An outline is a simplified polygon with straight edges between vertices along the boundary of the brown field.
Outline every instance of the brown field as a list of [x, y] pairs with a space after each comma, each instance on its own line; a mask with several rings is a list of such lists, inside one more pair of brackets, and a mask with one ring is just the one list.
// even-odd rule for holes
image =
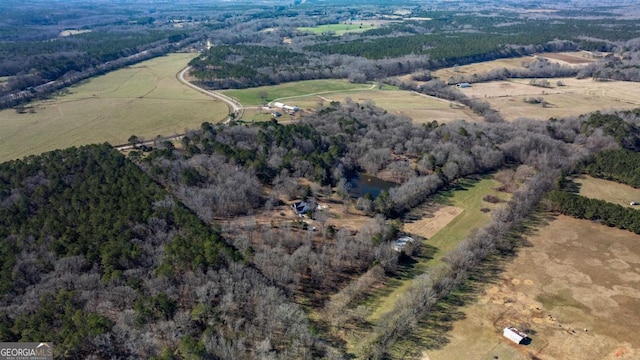
[[348, 98], [355, 102], [362, 102], [371, 101], [376, 105], [394, 114], [407, 116], [417, 123], [424, 123], [436, 120], [439, 122], [447, 122], [455, 120], [478, 121], [481, 119], [465, 106], [422, 94], [411, 92], [396, 90], [377, 91], [373, 90], [371, 91], [343, 92], [318, 96], [312, 96], [296, 99], [296, 104], [303, 109], [315, 109], [319, 103], [327, 103], [331, 101], [337, 101], [344, 102]]
[[517, 58], [513, 58], [499, 59], [490, 61], [482, 62], [459, 66], [445, 68], [432, 72], [432, 76], [439, 78], [444, 81], [455, 75], [471, 75], [475, 73], [484, 73], [495, 69], [508, 68], [506, 69], [520, 68], [524, 68], [525, 65], [535, 60], [535, 57], [519, 57]]
[[529, 63], [533, 61], [537, 58], [544, 58], [554, 62], [572, 65], [581, 66], [596, 61], [595, 55], [591, 52], [585, 51], [576, 51], [578, 52], [540, 53], [533, 56], [499, 59], [459, 66], [445, 68], [432, 72], [432, 76], [437, 77], [444, 81], [455, 75], [469, 75], [483, 73], [496, 69], [507, 68], [505, 69], [523, 68]]
[[420, 218], [420, 219], [413, 222], [404, 224], [404, 231], [429, 239], [448, 224], [456, 217], [464, 211], [464, 209], [453, 206], [441, 206], [437, 208], [437, 210], [433, 211], [432, 216]]
[[[636, 333], [640, 317], [640, 236], [627, 231], [611, 228], [585, 220], [579, 220], [564, 216], [546, 219], [550, 222], [528, 238], [528, 245], [520, 249], [517, 257], [505, 265], [505, 269], [493, 283], [487, 284], [475, 302], [458, 309], [464, 314], [457, 317], [464, 319], [452, 323], [452, 330], [445, 334], [448, 343], [440, 348], [425, 351], [423, 359], [436, 360], [463, 359], [530, 359], [529, 352], [541, 359], [638, 359], [640, 355], [640, 338]], [[502, 337], [502, 328], [508, 325], [525, 328], [532, 339], [531, 345], [514, 345]]]
[[594, 178], [589, 176], [582, 176], [573, 180], [573, 182], [579, 185], [580, 195], [590, 198], [597, 199], [632, 208], [638, 208], [638, 206], [631, 206], [630, 201], [640, 201], [640, 190], [627, 185], [601, 179]]
[[[562, 117], [575, 116], [598, 110], [622, 110], [640, 107], [640, 99], [637, 95], [640, 91], [640, 83], [617, 81], [600, 82], [589, 79], [561, 78], [559, 79], [549, 79], [552, 88], [543, 88], [529, 85], [530, 79], [522, 79], [473, 84], [473, 87], [461, 90], [468, 96], [485, 99], [495, 109], [500, 112], [505, 119], [512, 120], [523, 117], [545, 120], [554, 117]], [[531, 104], [524, 102], [524, 98], [541, 97], [548, 103], [547, 107], [537, 104]], [[563, 82], [565, 86], [556, 86], [558, 81]]]
[[541, 53], [536, 55], [536, 57], [543, 58], [547, 59], [551, 61], [556, 62], [563, 64], [574, 65], [583, 65], [591, 63], [597, 60], [591, 52], [583, 51], [585, 52], [571, 52], [549, 53]]

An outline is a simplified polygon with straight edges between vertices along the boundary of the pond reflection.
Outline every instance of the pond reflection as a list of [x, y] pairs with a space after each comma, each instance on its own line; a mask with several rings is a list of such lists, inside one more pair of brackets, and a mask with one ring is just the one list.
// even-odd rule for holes
[[380, 179], [380, 178], [362, 173], [361, 173], [349, 179], [349, 182], [351, 186], [351, 191], [350, 189], [351, 196], [356, 198], [364, 196], [364, 194], [368, 193], [374, 198], [378, 196], [382, 191], [386, 190], [388, 191], [390, 187], [398, 186], [398, 184]]

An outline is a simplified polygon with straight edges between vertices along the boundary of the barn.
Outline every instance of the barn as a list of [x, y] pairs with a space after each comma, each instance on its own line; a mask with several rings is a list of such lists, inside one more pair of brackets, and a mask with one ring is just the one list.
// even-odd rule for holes
[[505, 327], [503, 331], [503, 336], [507, 338], [517, 344], [521, 344], [525, 343], [528, 338], [528, 336], [514, 327]]

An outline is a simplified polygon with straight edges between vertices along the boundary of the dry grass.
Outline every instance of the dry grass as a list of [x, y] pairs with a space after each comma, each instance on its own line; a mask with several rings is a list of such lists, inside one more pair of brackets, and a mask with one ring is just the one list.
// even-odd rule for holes
[[607, 201], [616, 204], [633, 208], [638, 208], [638, 206], [631, 206], [630, 201], [640, 201], [640, 189], [634, 188], [630, 186], [606, 180], [595, 178], [588, 176], [582, 176], [573, 180], [579, 187], [579, 194], [586, 197], [596, 199]]
[[68, 94], [29, 104], [27, 113], [20, 114], [12, 109], [0, 111], [0, 162], [55, 149], [92, 143], [109, 142], [113, 144], [126, 143], [129, 136], [134, 134], [147, 139], [160, 135], [182, 134], [186, 128], [198, 128], [203, 121], [216, 122], [223, 120], [228, 112], [227, 106], [181, 84], [174, 75], [187, 64], [194, 54], [172, 54], [144, 62], [98, 77], [68, 89]]
[[[467, 96], [484, 99], [490, 103], [493, 108], [500, 112], [505, 119], [512, 120], [523, 117], [544, 120], [554, 117], [558, 118], [562, 117], [575, 116], [598, 110], [617, 110], [632, 109], [640, 106], [640, 99], [637, 95], [640, 91], [640, 83], [616, 81], [601, 82], [588, 79], [563, 78], [559, 79], [550, 79], [551, 88], [543, 88], [529, 85], [529, 79], [523, 79], [473, 84], [472, 88], [462, 89]], [[541, 97], [548, 103], [547, 107], [525, 103], [524, 98]], [[557, 81], [563, 82], [565, 86], [556, 86]]]
[[[490, 359], [497, 355], [501, 359], [528, 359], [528, 351], [544, 359], [637, 359], [640, 354], [640, 339], [636, 335], [636, 326], [640, 321], [640, 252], [640, 242], [636, 234], [587, 221], [559, 216], [528, 238], [530, 246], [521, 248], [517, 258], [507, 265], [497, 281], [488, 285], [475, 303], [463, 307], [464, 319], [453, 323], [453, 329], [446, 334], [450, 343], [439, 349], [426, 351], [423, 359], [438, 360], [461, 359]], [[507, 325], [520, 326], [526, 324], [533, 340], [530, 346], [514, 346], [501, 337], [501, 329]]]
[[319, 96], [312, 96], [296, 99], [296, 103], [300, 108], [312, 110], [316, 108], [321, 103], [327, 104], [331, 101], [345, 102], [348, 98], [355, 102], [363, 103], [369, 101], [393, 114], [402, 115], [409, 117], [416, 123], [424, 123], [436, 120], [439, 122], [447, 122], [455, 120], [464, 120], [474, 122], [481, 119], [467, 108], [461, 105], [433, 97], [413, 92], [397, 90], [371, 90], [365, 91], [336, 93]]
[[419, 220], [404, 225], [404, 231], [421, 236], [427, 239], [431, 238], [448, 224], [456, 217], [464, 211], [464, 209], [453, 206], [441, 206], [432, 212], [432, 216], [420, 218]]
[[507, 68], [507, 69], [522, 68], [527, 64], [535, 60], [535, 57], [520, 57], [516, 58], [499, 59], [490, 61], [482, 62], [459, 66], [445, 68], [432, 72], [432, 76], [437, 77], [444, 81], [455, 75], [469, 75], [483, 73], [496, 69]]
[[549, 53], [541, 53], [536, 55], [537, 57], [542, 58], [548, 59], [549, 61], [556, 62], [562, 64], [572, 65], [577, 66], [582, 66], [596, 61], [591, 52], [583, 51], [578, 52], [571, 52]]
[[439, 78], [444, 81], [455, 75], [468, 75], [484, 73], [496, 69], [500, 69], [504, 68], [509, 69], [523, 68], [528, 64], [538, 58], [544, 58], [554, 62], [571, 65], [582, 66], [596, 60], [591, 52], [585, 51], [579, 51], [575, 52], [545, 53], [540, 53], [533, 56], [499, 59], [459, 66], [444, 68], [433, 72], [432, 75]]

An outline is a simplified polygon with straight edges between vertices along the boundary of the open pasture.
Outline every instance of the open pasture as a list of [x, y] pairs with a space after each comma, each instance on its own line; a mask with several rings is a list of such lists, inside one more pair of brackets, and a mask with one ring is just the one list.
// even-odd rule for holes
[[550, 53], [552, 52], [536, 54], [536, 57], [546, 59], [550, 61], [568, 65], [577, 66], [582, 66], [596, 61], [597, 59], [591, 52], [585, 51], [580, 51], [578, 52], [568, 52]]
[[633, 201], [640, 202], [640, 190], [627, 185], [606, 180], [596, 178], [589, 176], [581, 176], [572, 180], [579, 186], [579, 194], [586, 197], [596, 199], [602, 200], [623, 206], [634, 208], [638, 208], [638, 206], [632, 206], [629, 204]]
[[[461, 89], [467, 96], [483, 99], [490, 103], [493, 108], [500, 112], [505, 119], [512, 120], [523, 117], [544, 120], [554, 117], [558, 118], [562, 117], [575, 116], [598, 110], [623, 110], [637, 108], [640, 104], [640, 99], [637, 95], [640, 91], [640, 83], [617, 81], [595, 81], [591, 79], [559, 78], [555, 79], [548, 79], [551, 85], [550, 89], [529, 85], [530, 79], [516, 79], [508, 81], [499, 81], [473, 84], [471, 88]], [[547, 105], [526, 103], [524, 98], [543, 98]], [[562, 82], [564, 86], [557, 86], [558, 81]]]
[[[515, 258], [505, 265], [504, 271], [477, 296], [474, 302], [458, 309], [461, 320], [451, 322], [452, 330], [446, 333], [447, 343], [440, 347], [426, 350], [422, 359], [436, 360], [465, 359], [531, 359], [530, 354], [542, 359], [637, 359], [640, 354], [640, 339], [636, 334], [636, 327], [640, 320], [640, 249], [640, 236], [627, 231], [612, 228], [589, 221], [562, 216], [546, 218], [547, 223], [527, 238], [527, 246], [522, 247]], [[509, 325], [525, 329], [532, 339], [531, 345], [515, 345], [502, 337], [502, 328]]]
[[439, 122], [447, 122], [455, 120], [478, 121], [481, 119], [465, 106], [422, 94], [400, 90], [376, 90], [341, 92], [322, 95], [316, 95], [296, 99], [295, 104], [303, 109], [314, 109], [321, 103], [327, 105], [331, 101], [335, 101], [344, 102], [348, 100], [355, 102], [362, 103], [369, 101], [393, 114], [407, 116], [417, 123], [426, 123], [435, 120]]
[[315, 34], [321, 34], [332, 33], [339, 36], [349, 33], [355, 33], [364, 32], [394, 21], [386, 20], [355, 20], [339, 23], [341, 24], [329, 24], [312, 27], [301, 27], [297, 28], [297, 31]]
[[183, 133], [185, 129], [199, 127], [203, 121], [216, 122], [223, 120], [229, 112], [226, 105], [181, 84], [176, 78], [176, 73], [186, 66], [194, 54], [172, 54], [133, 65], [89, 80], [79, 85], [68, 88], [66, 94], [54, 97], [49, 100], [33, 102], [27, 105], [23, 114], [13, 109], [0, 110], [0, 162], [55, 149], [86, 144], [107, 142], [114, 144], [126, 143], [128, 138], [134, 134], [142, 138], [151, 139], [158, 135], [170, 135]]
[[511, 58], [498, 59], [494, 60], [444, 68], [432, 72], [432, 76], [439, 78], [444, 81], [454, 76], [459, 75], [467, 76], [475, 74], [485, 73], [493, 70], [506, 68], [507, 69], [525, 68], [530, 63], [536, 60], [536, 58], [543, 58], [553, 62], [577, 66], [582, 66], [597, 60], [593, 53], [586, 51], [578, 51], [574, 52], [566, 52], [552, 53], [548, 52], [536, 54], [532, 56], [527, 56]]
[[[287, 99], [318, 94], [326, 94], [336, 92], [371, 89], [373, 85], [361, 84], [353, 84], [346, 80], [333, 80], [313, 80], [285, 83], [277, 85], [256, 87], [247, 89], [229, 90], [219, 91], [222, 93], [237, 100], [245, 106], [256, 106], [273, 101], [280, 101], [288, 103]], [[293, 102], [292, 105], [297, 105]]]
[[523, 68], [529, 63], [535, 60], [535, 57], [523, 57], [499, 59], [465, 65], [443, 68], [432, 72], [432, 76], [439, 78], [444, 81], [446, 81], [451, 77], [458, 75], [466, 76], [488, 72], [492, 70], [506, 68], [506, 69]]

